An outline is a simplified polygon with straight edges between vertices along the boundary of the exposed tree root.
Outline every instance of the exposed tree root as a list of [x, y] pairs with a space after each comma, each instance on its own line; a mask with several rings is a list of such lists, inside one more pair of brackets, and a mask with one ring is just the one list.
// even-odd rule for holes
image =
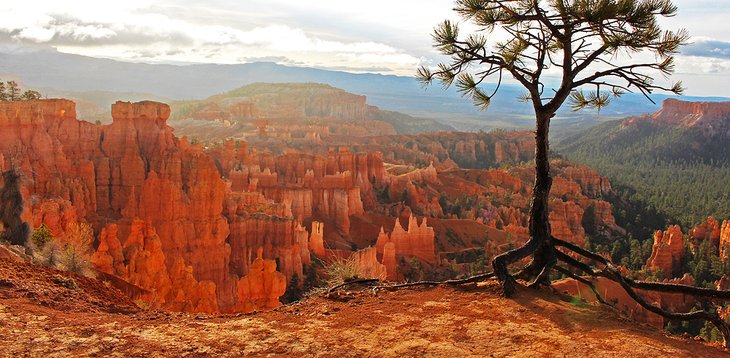
[[484, 273], [461, 279], [453, 279], [441, 281], [425, 281], [409, 282], [400, 284], [388, 285], [376, 286], [372, 288], [376, 290], [378, 289], [393, 290], [404, 288], [419, 286], [453, 285], [458, 285], [470, 283], [479, 282], [491, 279], [497, 276], [492, 272]]
[[[530, 240], [523, 246], [500, 255], [493, 260], [494, 272], [485, 273], [465, 278], [440, 281], [422, 281], [388, 285], [377, 285], [372, 287], [373, 291], [380, 289], [391, 290], [420, 286], [457, 285], [484, 281], [495, 278], [499, 280], [506, 297], [510, 297], [515, 291], [518, 284], [514, 277], [519, 276], [529, 281], [531, 273], [539, 272], [527, 287], [550, 286], [550, 272], [555, 271], [560, 273], [590, 287], [599, 302], [612, 307], [600, 294], [590, 278], [603, 277], [619, 284], [633, 300], [649, 311], [671, 320], [689, 321], [694, 320], [706, 320], [716, 326], [723, 336], [725, 348], [730, 348], [730, 327], [720, 315], [719, 309], [712, 301], [725, 301], [730, 299], [730, 291], [710, 289], [679, 284], [641, 281], [624, 276], [621, 272], [609, 259], [571, 243], [551, 236], [546, 245], [553, 252], [538, 260], [534, 257], [530, 264], [511, 276], [508, 270], [509, 265], [536, 253], [541, 245], [537, 240]], [[707, 299], [706, 305], [708, 309], [686, 313], [671, 312], [646, 301], [636, 290], [683, 294]], [[373, 284], [380, 283], [380, 279], [358, 279], [334, 286], [326, 290], [328, 294], [347, 286], [358, 284]], [[575, 274], [573, 270], [579, 271], [583, 275]], [[567, 268], [557, 264], [562, 262]], [[557, 249], [563, 248], [567, 253]]]
[[369, 284], [373, 284], [377, 283], [381, 281], [380, 279], [354, 279], [356, 280], [347, 281], [337, 285], [333, 286], [328, 289], [327, 289], [326, 293], [329, 294], [341, 288], [352, 285], [360, 284], [364, 285]]
[[[730, 291], [710, 289], [678, 284], [637, 281], [623, 275], [617, 267], [609, 260], [602, 256], [584, 249], [574, 244], [552, 237], [551, 239], [555, 246], [564, 248], [574, 254], [597, 263], [603, 267], [599, 269], [591, 266], [560, 251], [556, 250], [558, 260], [587, 274], [592, 277], [603, 277], [618, 283], [634, 301], [649, 311], [671, 320], [689, 321], [694, 320], [704, 320], [713, 323], [723, 335], [725, 349], [730, 347], [730, 327], [719, 314], [719, 308], [708, 300], [707, 304], [710, 308], [705, 310], [682, 313], [671, 312], [648, 302], [639, 294], [634, 289], [671, 293], [675, 293], [723, 301], [730, 298]], [[589, 280], [569, 273], [571, 271], [555, 266], [556, 270], [573, 278], [582, 283], [589, 285], [598, 299], [602, 300], [594, 286]]]
[[613, 308], [613, 306], [606, 302], [602, 297], [598, 291], [595, 285], [589, 280], [585, 278], [575, 274], [569, 270], [559, 266], [555, 266], [554, 269], [559, 272], [569, 277], [590, 287], [599, 302], [599, 303], [607, 305]]
[[[458, 285], [483, 281], [494, 278], [495, 274], [491, 272], [488, 272], [460, 279], [453, 279], [441, 281], [425, 281], [409, 282], [400, 284], [384, 285], [380, 285], [372, 287], [373, 290], [383, 289], [388, 290], [393, 290], [418, 286], [454, 285]], [[330, 294], [337, 290], [348, 286], [360, 284], [363, 285], [368, 285], [383, 282], [379, 279], [358, 279], [339, 284], [331, 287], [326, 290], [326, 294]]]
[[[549, 240], [540, 244], [540, 240], [533, 238], [521, 247], [495, 257], [493, 264], [497, 278], [502, 282], [503, 292], [506, 297], [510, 297], [515, 291], [516, 282], [513, 276], [509, 274], [508, 265], [532, 255], [533, 259], [528, 266], [515, 275], [530, 281], [530, 272], [539, 272], [527, 287], [537, 287], [549, 285], [549, 273], [554, 270], [590, 287], [599, 302], [611, 306], [604, 300], [591, 280], [575, 273], [568, 268], [576, 270], [590, 277], [603, 277], [618, 283], [634, 301], [646, 309], [668, 319], [685, 321], [696, 320], [704, 320], [713, 323], [723, 335], [725, 348], [730, 348], [730, 327], [719, 314], [719, 309], [711, 300], [722, 301], [730, 300], [730, 291], [710, 289], [679, 284], [641, 281], [624, 276], [618, 268], [607, 258], [573, 244], [551, 236]], [[670, 312], [648, 302], [636, 291], [637, 289], [648, 291], [683, 294], [707, 299], [708, 309], [686, 313]], [[542, 257], [537, 261], [538, 248], [541, 244], [553, 253], [539, 253]], [[569, 268], [556, 265], [559, 261], [566, 264]], [[535, 263], [542, 262], [541, 268]], [[567, 253], [556, 248], [564, 248]]]

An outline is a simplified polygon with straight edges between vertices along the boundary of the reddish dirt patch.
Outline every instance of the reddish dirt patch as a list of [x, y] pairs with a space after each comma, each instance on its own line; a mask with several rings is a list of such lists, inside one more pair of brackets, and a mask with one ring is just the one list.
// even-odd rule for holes
[[128, 297], [118, 290], [109, 286], [102, 281], [77, 275], [70, 273], [28, 263], [0, 259], [0, 300], [17, 299], [26, 299], [33, 303], [60, 311], [73, 312], [83, 312], [132, 313], [140, 310]]
[[[8, 297], [8, 287], [0, 287], [0, 356], [18, 355], [44, 356], [51, 355], [185, 356], [235, 356], [268, 355], [341, 357], [346, 356], [433, 356], [437, 357], [532, 356], [719, 356], [725, 354], [721, 349], [678, 337], [668, 336], [662, 331], [619, 318], [615, 313], [600, 307], [573, 305], [550, 293], [521, 290], [515, 300], [501, 298], [496, 283], [488, 283], [479, 287], [448, 288], [444, 287], [402, 290], [393, 292], [379, 291], [346, 292], [331, 298], [317, 297], [272, 312], [249, 315], [195, 315], [142, 310], [131, 314], [82, 311], [78, 305], [73, 312], [62, 312], [60, 306], [40, 306], [34, 296]], [[79, 280], [86, 291], [86, 282]]]

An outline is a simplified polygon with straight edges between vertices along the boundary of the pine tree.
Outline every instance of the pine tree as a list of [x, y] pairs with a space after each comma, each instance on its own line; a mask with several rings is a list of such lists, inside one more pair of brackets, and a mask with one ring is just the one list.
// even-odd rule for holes
[[[592, 276], [602, 276], [619, 283], [629, 296], [645, 308], [670, 319], [683, 320], [704, 319], [712, 322], [723, 334], [726, 346], [730, 347], [730, 327], [712, 310], [680, 314], [667, 311], [644, 300], [634, 289], [657, 290], [726, 299], [730, 299], [729, 291], [705, 290], [690, 286], [639, 282], [625, 276], [609, 259], [552, 236], [549, 220], [549, 195], [552, 183], [549, 156], [549, 131], [551, 120], [567, 101], [573, 110], [591, 108], [599, 111], [617, 97], [627, 92], [639, 92], [651, 101], [650, 94], [658, 89], [678, 94], [684, 92], [681, 83], [666, 86], [654, 82], [654, 75], [671, 75], [674, 71], [674, 56], [690, 37], [686, 31], [662, 31], [659, 18], [674, 16], [678, 10], [671, 0], [456, 0], [456, 11], [464, 20], [472, 23], [479, 30], [463, 37], [459, 25], [447, 20], [435, 28], [433, 34], [434, 46], [451, 60], [433, 68], [421, 67], [418, 72], [419, 79], [427, 85], [437, 80], [447, 87], [453, 85], [465, 96], [471, 98], [477, 107], [486, 108], [499, 90], [505, 76], [511, 77], [526, 90], [520, 98], [531, 105], [535, 115], [535, 176], [529, 212], [529, 240], [522, 246], [496, 256], [491, 264], [507, 298], [515, 293], [517, 282], [509, 270], [509, 266], [531, 256], [531, 262], [519, 272], [519, 276], [531, 282], [530, 286], [537, 287], [550, 284], [550, 273], [554, 271], [591, 283], [557, 264], [560, 262]], [[507, 36], [505, 41], [489, 41], [488, 36], [497, 29]], [[560, 81], [554, 86], [546, 80], [546, 73], [559, 73]], [[586, 264], [555, 248], [561, 248], [590, 261]], [[649, 54], [647, 62], [632, 62], [636, 54]], [[489, 90], [486, 85], [487, 79], [496, 79], [496, 84]], [[591, 267], [596, 263], [603, 267], [599, 270]]]
[[21, 99], [21, 91], [17, 83], [16, 82], [11, 80], [6, 82], [8, 100], [13, 101], [17, 101]]
[[[419, 69], [418, 76], [423, 83], [430, 84], [435, 78], [447, 87], [454, 84], [462, 94], [472, 99], [477, 107], [486, 108], [500, 87], [504, 76], [510, 76], [526, 89], [522, 99], [532, 105], [536, 120], [535, 182], [530, 207], [529, 240], [524, 246], [497, 256], [492, 263], [507, 297], [514, 292], [515, 283], [506, 266], [532, 255], [532, 262], [525, 272], [539, 285], [548, 283], [548, 275], [556, 261], [548, 214], [548, 202], [552, 179], [550, 172], [548, 135], [551, 120], [567, 100], [573, 109], [594, 108], [598, 110], [610, 103], [611, 99], [627, 92], [637, 91], [647, 96], [655, 90], [666, 90], [679, 94], [683, 90], [680, 82], [668, 88], [654, 83], [652, 73], [672, 74], [674, 67], [674, 56], [689, 37], [685, 31], [661, 31], [657, 18], [674, 16], [678, 10], [671, 1], [643, 0], [610, 0], [600, 1], [578, 0], [457, 0], [455, 10], [463, 19], [475, 25], [480, 31], [461, 37], [459, 25], [447, 20], [433, 30], [434, 47], [452, 59], [432, 69], [424, 66]], [[654, 54], [656, 60], [644, 63], [618, 64], [613, 62], [624, 53], [645, 53]], [[560, 84], [551, 88], [544, 78], [547, 71], [561, 72]], [[509, 35], [506, 41], [490, 43], [488, 37], [497, 27]], [[494, 90], [488, 92], [482, 85], [489, 78], [497, 78]]]

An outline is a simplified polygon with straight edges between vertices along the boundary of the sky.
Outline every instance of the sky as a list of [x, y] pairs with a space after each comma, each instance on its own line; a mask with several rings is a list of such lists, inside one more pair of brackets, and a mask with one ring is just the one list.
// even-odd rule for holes
[[[452, 10], [453, 2], [448, 0], [370, 0], [365, 2], [345, 0], [212, 0], [204, 1], [134, 0], [117, 1], [97, 0], [8, 1], [0, 3], [0, 44], [13, 46], [51, 46], [62, 52], [127, 61], [153, 63], [245, 63], [259, 61], [353, 72], [366, 72], [412, 76], [419, 65], [433, 66], [444, 59], [432, 48], [430, 34], [434, 26], [445, 19], [459, 20]], [[676, 17], [661, 22], [668, 29], [686, 28], [692, 36], [692, 41], [677, 58], [677, 71], [671, 80], [682, 80], [688, 88], [687, 95], [730, 96], [730, 4], [730, 0], [674, 0], [681, 10]]]

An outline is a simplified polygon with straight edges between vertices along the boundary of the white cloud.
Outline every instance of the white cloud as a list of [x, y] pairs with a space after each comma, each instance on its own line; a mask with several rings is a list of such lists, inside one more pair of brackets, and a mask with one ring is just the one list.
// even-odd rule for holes
[[[432, 47], [430, 35], [433, 27], [444, 19], [458, 20], [450, 0], [370, 0], [366, 2], [331, 0], [302, 1], [298, 0], [209, 0], [205, 2], [158, 0], [95, 1], [85, 0], [25, 0], [0, 2], [0, 32], [20, 43], [45, 43], [56, 47], [61, 51], [85, 55], [146, 62], [197, 62], [236, 63], [254, 58], [271, 59], [308, 66], [371, 70], [412, 76], [419, 63], [435, 64], [442, 59]], [[713, 0], [675, 0], [681, 9], [677, 16], [662, 22], [668, 28], [688, 27], [694, 37], [730, 42], [730, 27], [726, 20], [730, 13], [730, 8]], [[710, 57], [702, 59], [679, 56], [678, 71], [689, 73], [716, 73], [730, 76], [730, 67], [726, 61]], [[463, 32], [469, 32], [474, 27], [466, 25]], [[497, 34], [490, 39], [497, 40], [501, 37]]]
[[171, 17], [159, 8], [151, 9], [151, 3], [141, 2], [119, 3], [113, 8], [100, 7], [96, 2], [74, 1], [65, 6], [49, 2], [32, 6], [17, 4], [5, 9], [0, 6], [0, 31], [7, 33], [18, 42], [46, 43], [57, 47], [60, 51], [88, 55], [130, 60], [154, 62], [202, 62], [235, 63], [246, 57], [272, 58], [283, 57], [306, 65], [343, 66], [354, 68], [390, 67], [397, 71], [411, 72], [418, 59], [402, 50], [383, 42], [370, 40], [362, 41], [308, 31], [302, 28], [279, 24], [251, 27], [243, 22], [236, 25], [218, 25], [198, 21], [193, 13], [186, 17]]

